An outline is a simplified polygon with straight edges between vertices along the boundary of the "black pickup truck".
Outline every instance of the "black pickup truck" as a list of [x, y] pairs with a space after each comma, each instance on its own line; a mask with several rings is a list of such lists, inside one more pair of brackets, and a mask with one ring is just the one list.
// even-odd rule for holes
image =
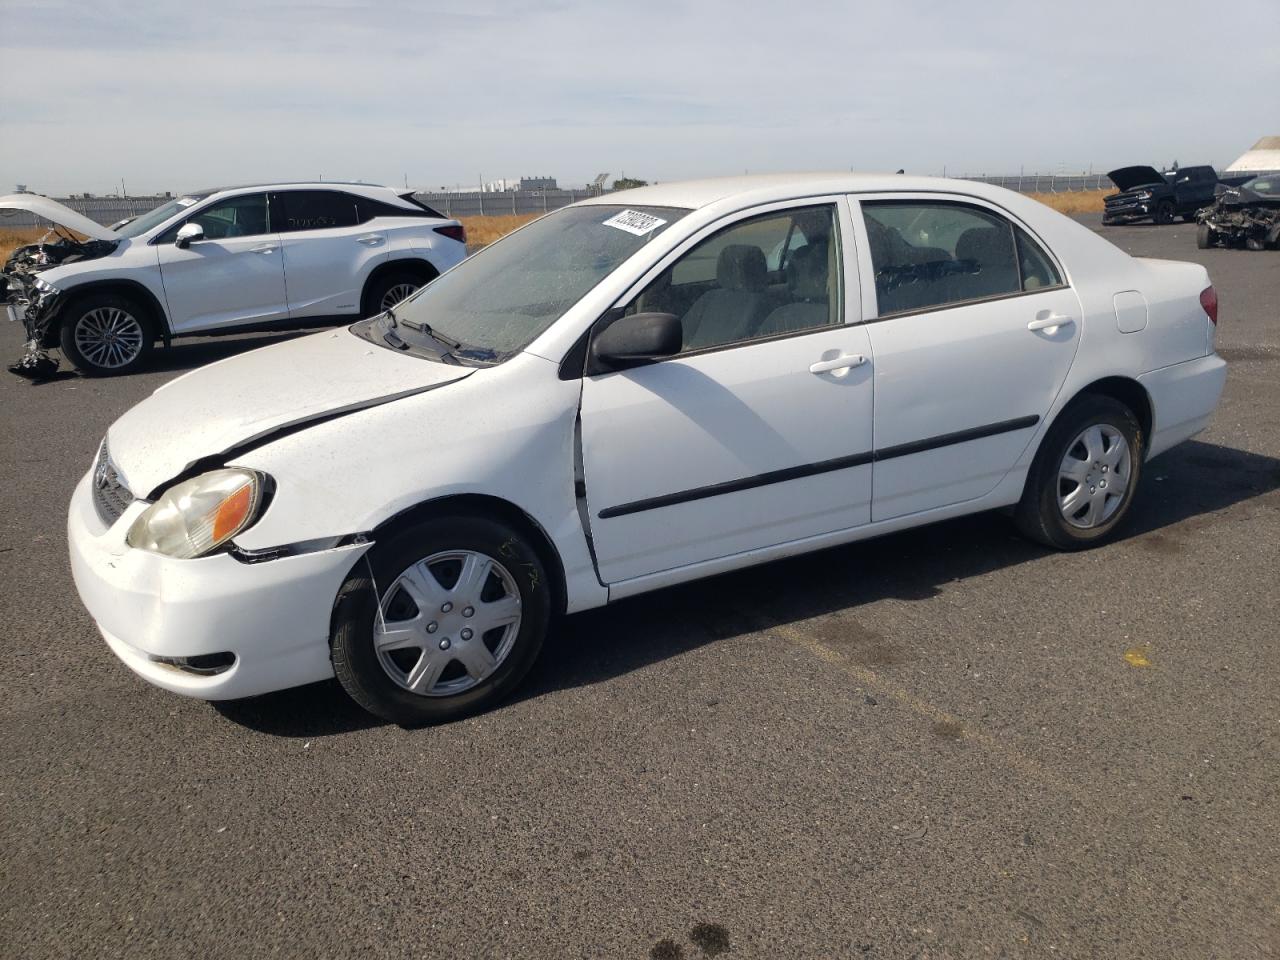
[[1140, 165], [1121, 168], [1110, 172], [1108, 176], [1121, 192], [1104, 197], [1103, 225], [1110, 225], [1150, 220], [1158, 224], [1171, 223], [1178, 215], [1188, 222], [1195, 221], [1197, 210], [1214, 203], [1215, 189], [1220, 181], [1212, 166], [1183, 167], [1165, 174], [1158, 173], [1153, 167]]

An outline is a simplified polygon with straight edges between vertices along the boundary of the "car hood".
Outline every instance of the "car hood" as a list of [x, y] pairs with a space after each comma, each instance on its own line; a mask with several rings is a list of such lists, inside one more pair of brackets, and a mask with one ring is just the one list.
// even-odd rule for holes
[[1120, 191], [1126, 191], [1149, 185], [1165, 185], [1168, 181], [1151, 166], [1137, 165], [1111, 170], [1107, 175]]
[[325, 420], [429, 390], [472, 374], [476, 368], [458, 366], [403, 354], [375, 345], [343, 329], [319, 333], [229, 358], [191, 372], [172, 381], [132, 408], [109, 428], [107, 440], [111, 459], [134, 496], [147, 497], [158, 487], [193, 469], [237, 456], [282, 434]]
[[13, 194], [0, 197], [0, 211], [11, 210], [29, 212], [66, 228], [94, 239], [103, 240], [120, 240], [120, 235], [85, 216], [47, 197], [35, 194]]

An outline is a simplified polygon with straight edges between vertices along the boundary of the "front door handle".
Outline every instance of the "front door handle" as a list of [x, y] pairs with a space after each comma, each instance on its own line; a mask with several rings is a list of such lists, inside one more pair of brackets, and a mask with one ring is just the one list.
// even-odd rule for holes
[[377, 245], [383, 241], [383, 237], [379, 235], [366, 235], [356, 238], [357, 242], [369, 246]]
[[832, 359], [820, 361], [810, 365], [809, 371], [814, 374], [819, 374], [837, 371], [859, 366], [867, 362], [866, 356], [860, 355], [842, 355]]
[[1044, 331], [1055, 332], [1057, 328], [1071, 326], [1076, 322], [1073, 317], [1050, 314], [1046, 316], [1041, 316], [1028, 323], [1027, 329], [1031, 331]]
[[251, 248], [250, 252], [265, 254], [273, 253], [276, 249], [276, 245], [265, 244]]

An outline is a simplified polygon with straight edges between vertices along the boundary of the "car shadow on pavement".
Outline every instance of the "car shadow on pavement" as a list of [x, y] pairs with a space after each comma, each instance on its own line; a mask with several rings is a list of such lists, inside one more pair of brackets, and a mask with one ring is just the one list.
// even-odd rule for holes
[[228, 335], [177, 340], [169, 348], [161, 348], [154, 351], [143, 372], [182, 372], [255, 349], [287, 341], [314, 332], [314, 328], [275, 332], [267, 335]]
[[[565, 689], [599, 683], [720, 640], [841, 611], [882, 599], [924, 600], [940, 594], [943, 585], [1032, 561], [1053, 552], [1023, 538], [1004, 514], [988, 512], [859, 542], [666, 589], [564, 618], [553, 630], [534, 669], [513, 700], [523, 701]], [[1121, 539], [1110, 550], [1148, 537], [1154, 563], [1169, 550], [1172, 528], [1280, 489], [1280, 460], [1209, 443], [1189, 442], [1146, 465], [1142, 487]], [[316, 737], [352, 732], [384, 724], [349, 701], [335, 680], [258, 697], [213, 705], [227, 719], [265, 734], [287, 737]], [[867, 647], [876, 656], [892, 655], [872, 638]]]
[[315, 738], [353, 732], [387, 725], [385, 721], [366, 712], [347, 696], [335, 679], [241, 700], [210, 702], [210, 706], [227, 719], [259, 733], [288, 738]]
[[[674, 587], [566, 618], [559, 630], [550, 637], [535, 668], [516, 698], [533, 698], [556, 690], [601, 682], [719, 640], [850, 609], [881, 599], [925, 600], [939, 594], [944, 585], [1047, 556], [1054, 552], [1022, 537], [1003, 513], [989, 511]], [[1152, 563], [1175, 548], [1174, 528], [1280, 488], [1280, 460], [1204, 442], [1189, 442], [1147, 464], [1138, 497], [1114, 550], [1141, 539], [1151, 550]], [[873, 657], [893, 655], [883, 638], [867, 637], [863, 645]]]

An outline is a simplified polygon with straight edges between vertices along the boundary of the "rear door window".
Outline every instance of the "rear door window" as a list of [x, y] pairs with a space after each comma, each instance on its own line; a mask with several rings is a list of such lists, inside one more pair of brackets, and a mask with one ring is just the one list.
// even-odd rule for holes
[[280, 214], [279, 232], [300, 232], [353, 226], [359, 223], [357, 197], [338, 191], [320, 190], [285, 191], [277, 195]]
[[1005, 218], [983, 208], [959, 202], [931, 201], [862, 201], [862, 208], [872, 260], [880, 316], [938, 308], [971, 301], [997, 298], [1061, 285], [1061, 276], [1052, 261], [1032, 238]]

